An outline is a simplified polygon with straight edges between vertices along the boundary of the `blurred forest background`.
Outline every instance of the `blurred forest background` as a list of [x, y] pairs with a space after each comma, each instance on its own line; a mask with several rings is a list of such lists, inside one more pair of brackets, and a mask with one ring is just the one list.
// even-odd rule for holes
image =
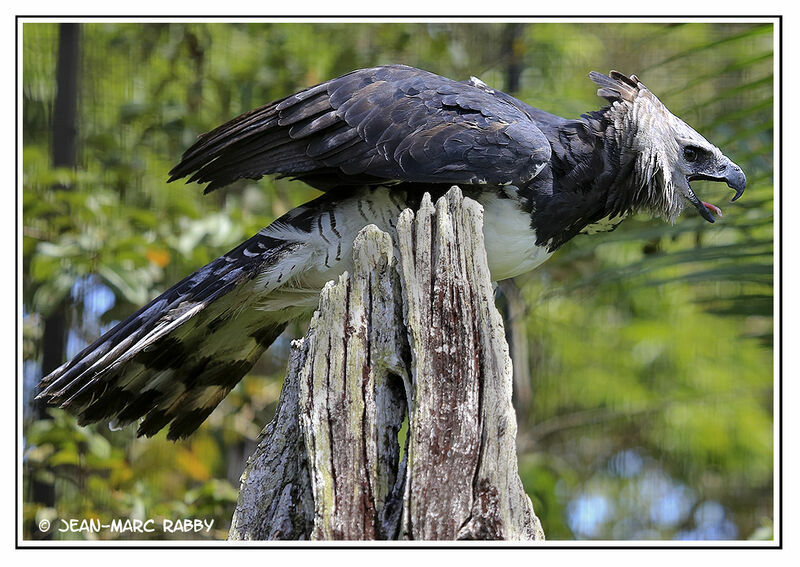
[[[68, 26], [52, 23], [24, 23], [22, 36], [23, 180], [23, 445], [25, 538], [42, 538], [34, 522], [47, 518], [215, 518], [213, 533], [186, 537], [225, 538], [244, 462], [274, 410], [285, 369], [289, 340], [304, 333], [302, 325], [288, 330], [194, 436], [183, 442], [136, 438], [133, 426], [116, 432], [103, 425], [81, 428], [64, 412], [37, 407], [32, 400], [37, 380], [171, 284], [244, 240], [290, 208], [316, 196], [315, 190], [289, 180], [243, 182], [203, 198], [199, 185], [166, 184], [167, 173], [197, 136], [242, 112], [353, 69], [387, 63], [408, 63], [462, 81], [471, 75], [552, 113], [571, 118], [604, 105], [586, 74], [591, 70], [635, 73], [671, 109], [744, 168], [749, 187], [740, 201], [724, 206], [733, 192], [717, 183], [695, 182], [700, 198], [721, 205], [726, 217], [707, 225], [690, 206], [674, 226], [642, 216], [627, 220], [613, 233], [576, 237], [539, 270], [503, 284], [497, 302], [505, 314], [514, 358], [521, 475], [549, 539], [772, 539], [773, 507], [773, 25], [760, 23], [251, 23], [90, 23]], [[106, 531], [46, 537], [84, 539], [121, 537]], [[181, 537], [155, 533], [132, 537]]]

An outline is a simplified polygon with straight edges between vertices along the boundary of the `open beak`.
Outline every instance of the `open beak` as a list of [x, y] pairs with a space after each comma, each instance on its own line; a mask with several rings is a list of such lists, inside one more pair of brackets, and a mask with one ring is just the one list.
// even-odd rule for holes
[[692, 174], [687, 177], [687, 183], [684, 189], [684, 195], [695, 207], [703, 218], [710, 223], [716, 222], [712, 213], [714, 213], [721, 217], [722, 213], [720, 209], [714, 205], [699, 200], [689, 184], [693, 180], [705, 180], [719, 182], [726, 182], [729, 187], [735, 190], [735, 194], [731, 201], [732, 203], [741, 197], [746, 187], [746, 176], [740, 167], [728, 159], [723, 157], [723, 161], [712, 171], [705, 171]]

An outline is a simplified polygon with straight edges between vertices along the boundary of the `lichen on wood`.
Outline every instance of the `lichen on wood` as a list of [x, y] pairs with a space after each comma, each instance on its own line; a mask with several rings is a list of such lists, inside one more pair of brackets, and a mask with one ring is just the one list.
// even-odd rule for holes
[[[483, 240], [481, 207], [454, 187], [434, 205], [427, 194], [417, 212], [403, 211], [392, 236], [368, 225], [354, 242], [354, 269], [326, 285], [304, 340], [293, 342], [288, 374], [275, 419], [265, 428], [259, 447], [247, 463], [230, 533], [230, 539], [445, 539], [544, 539], [542, 529], [519, 479], [515, 447], [516, 422], [511, 400], [512, 371], [502, 321], [495, 307]], [[408, 428], [402, 462], [398, 431], [407, 416]]]

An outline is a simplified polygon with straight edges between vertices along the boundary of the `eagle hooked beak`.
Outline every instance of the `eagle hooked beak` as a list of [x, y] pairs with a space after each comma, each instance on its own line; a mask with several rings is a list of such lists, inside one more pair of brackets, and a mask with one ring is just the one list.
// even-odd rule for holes
[[687, 183], [684, 189], [684, 195], [695, 207], [703, 218], [710, 223], [715, 223], [713, 212], [722, 217], [721, 209], [712, 204], [700, 201], [688, 183], [695, 180], [705, 180], [719, 182], [725, 181], [729, 187], [735, 190], [735, 194], [731, 201], [735, 201], [741, 197], [746, 187], [746, 177], [741, 168], [726, 157], [722, 156], [715, 167], [693, 173], [687, 176]]

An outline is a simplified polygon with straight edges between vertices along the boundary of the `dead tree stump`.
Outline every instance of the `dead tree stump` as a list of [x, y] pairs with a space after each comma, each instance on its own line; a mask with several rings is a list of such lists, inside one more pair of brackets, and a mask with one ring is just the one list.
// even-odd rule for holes
[[[229, 536], [233, 540], [296, 539], [405, 539], [418, 540], [491, 539], [536, 540], [545, 538], [519, 477], [515, 445], [516, 421], [511, 401], [512, 369], [502, 321], [495, 307], [483, 240], [481, 207], [454, 187], [434, 205], [426, 194], [418, 212], [403, 211], [392, 236], [371, 225], [362, 230], [354, 243], [354, 271], [326, 285], [305, 338], [293, 342], [288, 371], [275, 419], [263, 430], [261, 442], [247, 463]], [[402, 458], [398, 434], [407, 417], [407, 430]]]

